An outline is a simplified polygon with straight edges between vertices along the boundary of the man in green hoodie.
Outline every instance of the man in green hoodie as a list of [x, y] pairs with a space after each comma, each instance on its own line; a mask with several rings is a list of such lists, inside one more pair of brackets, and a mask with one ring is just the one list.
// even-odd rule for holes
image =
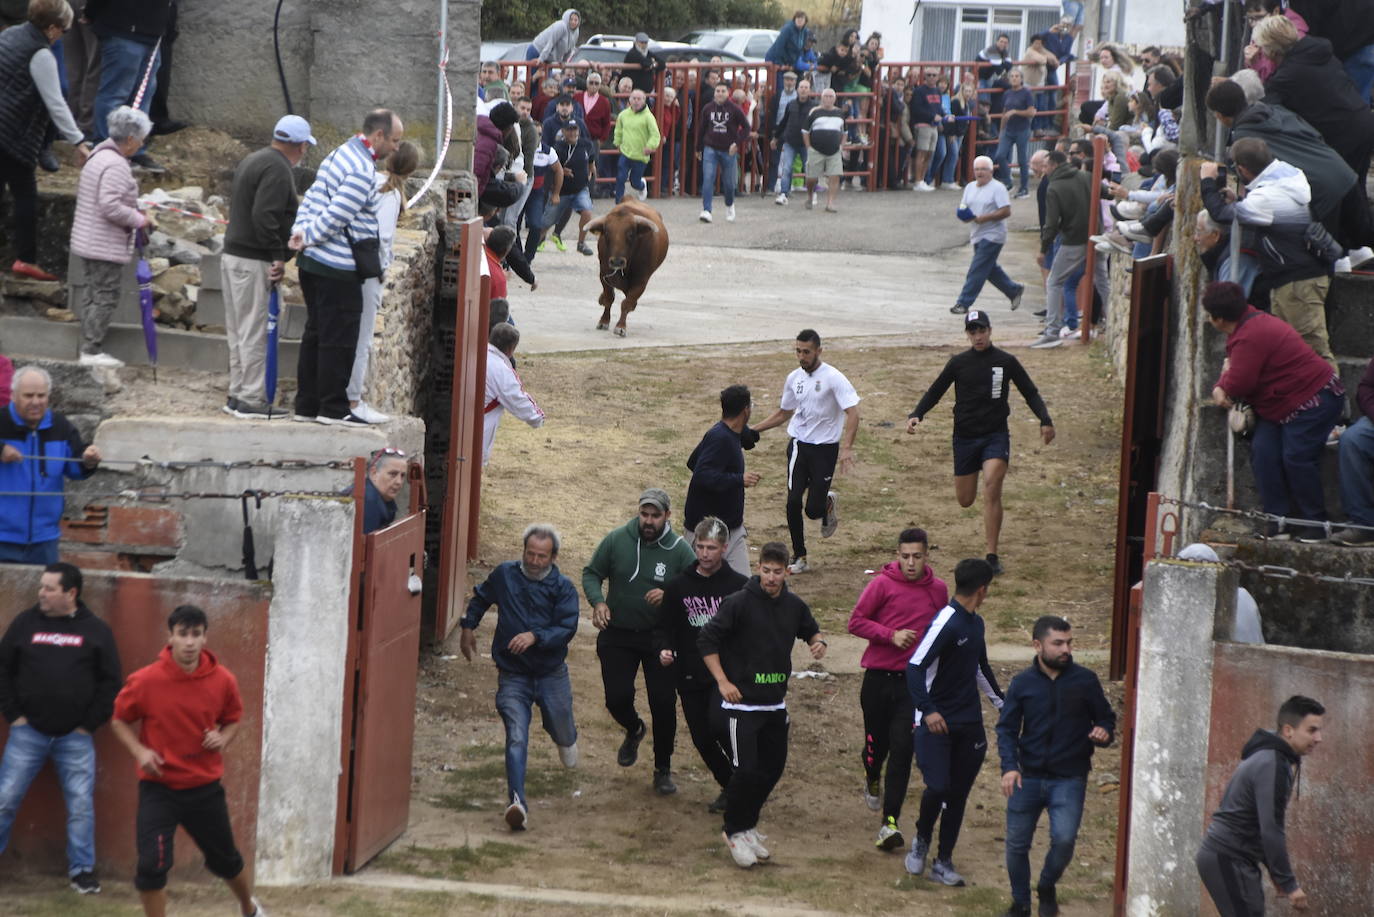
[[604, 536], [582, 574], [584, 596], [593, 607], [593, 623], [599, 631], [597, 642], [607, 709], [627, 733], [616, 758], [621, 767], [633, 766], [647, 728], [635, 709], [635, 676], [642, 666], [654, 733], [654, 789], [663, 796], [677, 792], [671, 777], [671, 762], [676, 726], [676, 701], [673, 675], [661, 666], [653, 637], [665, 584], [692, 565], [696, 558], [693, 549], [670, 527], [670, 499], [663, 489], [649, 487], [640, 496], [638, 516]]
[[648, 190], [644, 177], [650, 156], [659, 146], [661, 139], [655, 114], [647, 108], [647, 96], [641, 89], [635, 89], [629, 95], [629, 107], [621, 111], [616, 119], [613, 137], [614, 143], [620, 152], [615, 185], [615, 203], [622, 203], [627, 178], [642, 202], [647, 198]]

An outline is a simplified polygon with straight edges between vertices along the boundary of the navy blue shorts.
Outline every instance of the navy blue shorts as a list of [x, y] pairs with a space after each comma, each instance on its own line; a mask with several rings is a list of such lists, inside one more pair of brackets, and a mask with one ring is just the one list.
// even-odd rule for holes
[[1009, 463], [1010, 455], [1010, 441], [1009, 432], [1002, 431], [980, 437], [966, 438], [957, 436], [953, 436], [954, 475], [959, 476], [975, 474], [981, 471], [984, 462], [991, 459], [1000, 459]]

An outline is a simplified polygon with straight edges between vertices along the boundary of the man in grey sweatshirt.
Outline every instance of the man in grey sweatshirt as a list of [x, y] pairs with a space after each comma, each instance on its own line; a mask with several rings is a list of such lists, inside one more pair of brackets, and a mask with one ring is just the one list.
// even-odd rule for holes
[[1290, 867], [1284, 825], [1287, 803], [1300, 771], [1301, 758], [1315, 750], [1321, 741], [1323, 706], [1313, 699], [1298, 695], [1289, 698], [1279, 709], [1277, 733], [1258, 729], [1243, 748], [1241, 762], [1227, 786], [1196, 857], [1199, 874], [1221, 917], [1263, 917], [1266, 910], [1259, 864], [1264, 864], [1281, 897], [1287, 897], [1295, 910], [1306, 910], [1307, 898]]

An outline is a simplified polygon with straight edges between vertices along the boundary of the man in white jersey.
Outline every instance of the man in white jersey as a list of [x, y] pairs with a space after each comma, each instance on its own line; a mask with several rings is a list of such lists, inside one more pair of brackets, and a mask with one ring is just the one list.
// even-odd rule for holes
[[847, 377], [821, 359], [821, 340], [816, 331], [807, 328], [798, 334], [794, 348], [800, 366], [787, 376], [778, 410], [753, 428], [758, 433], [786, 423], [791, 440], [787, 448], [788, 474], [787, 520], [791, 537], [793, 560], [788, 569], [794, 574], [808, 571], [803, 518], [822, 519], [821, 537], [830, 537], [838, 527], [837, 494], [830, 487], [838, 460], [841, 474], [853, 469], [853, 446], [859, 423], [859, 397]]

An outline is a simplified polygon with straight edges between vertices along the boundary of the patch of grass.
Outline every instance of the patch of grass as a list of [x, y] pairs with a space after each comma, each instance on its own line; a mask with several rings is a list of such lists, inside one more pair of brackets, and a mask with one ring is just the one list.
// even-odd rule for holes
[[485, 873], [496, 867], [508, 864], [527, 852], [527, 848], [513, 844], [487, 841], [475, 847], [469, 844], [458, 847], [446, 847], [440, 848], [413, 846], [389, 850], [376, 860], [379, 868], [422, 877], [460, 880], [466, 878], [470, 870], [480, 867]]
[[[64, 889], [48, 895], [24, 897], [22, 904], [24, 917], [70, 917], [77, 909], [74, 905], [74, 895], [70, 890]], [[120, 903], [107, 897], [87, 896], [81, 900], [80, 917], [120, 917], [141, 913], [141, 909], [136, 904]], [[17, 911], [3, 910], [4, 913], [21, 913]]]
[[[473, 744], [460, 749], [459, 756], [470, 763], [446, 774], [445, 779], [450, 789], [433, 797], [433, 805], [460, 811], [479, 811], [503, 804], [505, 788], [504, 746], [495, 744]], [[532, 760], [526, 774], [526, 792], [531, 798], [561, 796], [571, 793], [575, 784], [575, 773], [557, 764]]]
[[976, 887], [960, 890], [955, 906], [954, 914], [958, 917], [986, 917], [991, 914], [999, 913], [1006, 905], [1009, 899], [1008, 893], [999, 888], [987, 887]]

